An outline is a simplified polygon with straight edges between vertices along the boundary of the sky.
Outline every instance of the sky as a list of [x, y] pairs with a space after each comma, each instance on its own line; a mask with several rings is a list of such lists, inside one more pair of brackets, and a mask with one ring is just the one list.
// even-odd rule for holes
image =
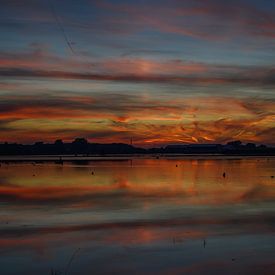
[[31, 143], [37, 141], [54, 142], [57, 138], [70, 141], [77, 137], [87, 138], [91, 142], [133, 142], [135, 146], [149, 147], [185, 143], [224, 143], [235, 140], [275, 145], [275, 0], [232, 0], [228, 1], [212, 0], [137, 0], [133, 1], [111, 0], [0, 0], [1, 7], [0, 12], [0, 141]]

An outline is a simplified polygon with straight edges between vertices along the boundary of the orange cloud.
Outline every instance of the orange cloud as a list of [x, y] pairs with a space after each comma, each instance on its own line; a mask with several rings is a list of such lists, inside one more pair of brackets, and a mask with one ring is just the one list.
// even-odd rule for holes
[[173, 100], [175, 99], [166, 100], [156, 99], [152, 97], [116, 95], [102, 95], [96, 94], [92, 96], [70, 96], [65, 97], [49, 96], [45, 99], [38, 96], [10, 96], [2, 97], [0, 116], [0, 126], [5, 132], [5, 138], [12, 141], [19, 136], [21, 141], [31, 137], [31, 140], [39, 139], [49, 140], [61, 137], [68, 140], [80, 135], [85, 136], [99, 142], [128, 142], [130, 138], [134, 139], [136, 145], [147, 146], [184, 142], [190, 143], [197, 142], [224, 142], [234, 139], [241, 139], [245, 141], [272, 143], [271, 134], [273, 130], [272, 122], [274, 118], [274, 102], [270, 100], [244, 100], [232, 98], [226, 98], [226, 106], [223, 97], [201, 97]]

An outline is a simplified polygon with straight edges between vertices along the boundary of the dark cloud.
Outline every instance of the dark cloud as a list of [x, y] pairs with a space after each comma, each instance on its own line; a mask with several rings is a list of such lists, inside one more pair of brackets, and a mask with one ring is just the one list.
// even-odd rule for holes
[[13, 68], [0, 68], [0, 76], [5, 77], [17, 77], [40, 78], [46, 78], [90, 80], [107, 81], [130, 82], [142, 82], [153, 83], [196, 84], [203, 84], [207, 85], [214, 84], [234, 84], [257, 85], [275, 85], [275, 78], [269, 74], [265, 76], [252, 78], [237, 76], [213, 77], [209, 76], [193, 77], [183, 77], [175, 75], [173, 76], [157, 75], [151, 74], [153, 75], [114, 75], [82, 73], [61, 71], [43, 71], [23, 69]]

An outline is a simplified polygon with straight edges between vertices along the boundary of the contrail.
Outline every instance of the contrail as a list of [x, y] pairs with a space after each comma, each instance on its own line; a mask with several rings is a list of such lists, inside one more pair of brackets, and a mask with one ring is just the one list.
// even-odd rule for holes
[[53, 4], [51, 0], [47, 0], [49, 1], [49, 3], [51, 10], [53, 16], [57, 24], [60, 29], [67, 44], [72, 53], [75, 54], [75, 52], [71, 45], [71, 43], [69, 41], [64, 28], [62, 24], [62, 22], [59, 18], [56, 12]]

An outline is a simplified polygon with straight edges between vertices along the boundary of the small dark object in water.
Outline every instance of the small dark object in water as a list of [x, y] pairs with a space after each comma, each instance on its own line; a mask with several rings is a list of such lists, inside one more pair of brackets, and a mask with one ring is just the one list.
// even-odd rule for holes
[[35, 175], [36, 174], [33, 174], [33, 178]]
[[178, 167], [178, 165], [175, 166]]
[[91, 174], [94, 175], [94, 174], [93, 170]]
[[233, 258], [230, 260], [235, 261], [235, 258]]
[[57, 159], [55, 162], [57, 164], [59, 164], [63, 165], [63, 161], [61, 156], [58, 161]]
[[206, 240], [204, 238], [203, 242], [203, 246], [205, 249], [206, 245]]
[[226, 177], [226, 173], [224, 171], [223, 175], [224, 179]]
[[271, 177], [272, 178], [274, 178], [273, 174]]

